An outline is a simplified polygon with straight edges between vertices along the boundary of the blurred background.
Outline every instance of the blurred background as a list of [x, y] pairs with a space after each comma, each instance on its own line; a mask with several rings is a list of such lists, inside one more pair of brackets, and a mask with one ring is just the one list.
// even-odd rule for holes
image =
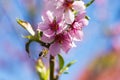
[[[119, 0], [95, 0], [95, 1], [91, 6], [87, 8], [87, 15], [91, 17], [90, 18], [89, 25], [88, 26], [84, 28], [84, 38], [82, 42], [76, 42], [77, 46], [76, 48], [72, 48], [69, 52], [68, 54], [63, 54], [65, 59], [66, 64], [67, 63], [72, 60], [77, 60], [77, 64], [76, 62], [69, 70], [69, 74], [63, 74], [60, 79], [61, 80], [120, 80], [120, 75], [119, 77], [120, 71], [120, 5]], [[31, 23], [35, 30], [37, 28], [37, 24], [41, 21], [41, 14], [42, 8], [44, 4], [42, 0], [0, 0], [0, 80], [39, 80], [39, 79], [35, 71], [35, 62], [38, 58], [38, 54], [42, 48], [36, 43], [31, 44], [31, 48], [30, 46], [32, 58], [31, 57], [30, 59], [25, 50], [25, 44], [27, 40], [21, 37], [28, 34], [27, 32], [16, 23], [16, 18], [18, 18], [22, 19]], [[86, 3], [90, 0], [84, 0]]]

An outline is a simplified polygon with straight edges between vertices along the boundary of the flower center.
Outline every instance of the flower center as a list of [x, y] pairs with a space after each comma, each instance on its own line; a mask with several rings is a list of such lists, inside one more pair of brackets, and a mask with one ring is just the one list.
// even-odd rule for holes
[[60, 35], [56, 35], [55, 40], [59, 43], [61, 44], [62, 42], [63, 44], [64, 36], [63, 34], [58, 34]]
[[59, 26], [57, 22], [56, 21], [55, 19], [50, 25], [50, 29], [53, 31], [57, 31], [59, 28]]
[[71, 1], [65, 0], [64, 4], [62, 5], [67, 9], [71, 9], [72, 7], [72, 5], [73, 1]]

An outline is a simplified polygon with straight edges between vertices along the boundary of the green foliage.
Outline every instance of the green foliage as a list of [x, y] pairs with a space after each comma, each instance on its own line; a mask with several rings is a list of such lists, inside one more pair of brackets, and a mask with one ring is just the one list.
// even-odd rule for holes
[[85, 16], [86, 19], [89, 20], [90, 20], [90, 17], [89, 16]]
[[65, 72], [62, 74], [69, 74], [69, 72]]
[[41, 59], [39, 59], [36, 65], [36, 69], [39, 75], [40, 79], [41, 80], [48, 80], [49, 76], [49, 69], [46, 69], [46, 68]]
[[17, 23], [25, 29], [33, 36], [35, 35], [35, 32], [32, 27], [31, 24], [25, 21], [20, 19], [16, 19]]
[[62, 69], [64, 65], [64, 61], [63, 57], [59, 54], [58, 53], [59, 65], [60, 71]]
[[65, 66], [64, 65], [64, 61], [63, 57], [59, 54], [58, 53], [59, 65], [59, 69], [60, 67], [58, 74], [56, 76], [55, 80], [58, 80], [60, 75], [64, 74], [68, 74], [70, 72], [67, 72], [67, 71], [71, 65], [72, 66], [76, 61], [77, 60], [74, 60], [70, 62]]
[[42, 35], [42, 32], [38, 31], [37, 31], [36, 35], [31, 25], [27, 22], [20, 19], [17, 19], [17, 23], [20, 25], [32, 35], [24, 36], [23, 37], [27, 39], [28, 39], [28, 43], [27, 41], [25, 47], [27, 53], [29, 54], [29, 47], [30, 45], [33, 41], [38, 42], [39, 42], [40, 39]]
[[29, 54], [29, 49], [30, 43], [33, 41], [30, 40], [26, 43], [25, 48], [27, 53]]
[[33, 36], [31, 35], [25, 36], [23, 37], [28, 39], [28, 43], [27, 41], [25, 47], [27, 53], [29, 54], [29, 47], [31, 43], [35, 41], [35, 42], [39, 42], [40, 39], [42, 34], [41, 32], [37, 32], [37, 34]]
[[88, 7], [96, 0], [92, 0], [86, 4], [84, 5], [87, 7]]
[[76, 61], [77, 60], [74, 60], [70, 62], [59, 71], [59, 74], [61, 74], [68, 70], [70, 66], [74, 64]]

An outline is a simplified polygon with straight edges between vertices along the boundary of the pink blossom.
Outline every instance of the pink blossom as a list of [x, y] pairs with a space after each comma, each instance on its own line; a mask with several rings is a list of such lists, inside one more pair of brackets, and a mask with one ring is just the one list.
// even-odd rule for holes
[[47, 11], [51, 11], [52, 12], [55, 17], [56, 15], [56, 18], [60, 18], [63, 17], [63, 11], [60, 10], [62, 9], [58, 9], [57, 6], [61, 6], [59, 4], [60, 1], [56, 0], [44, 0], [44, 4], [45, 2], [44, 8], [42, 14], [46, 14]]
[[45, 42], [46, 43], [50, 43], [49, 52], [52, 56], [56, 56], [62, 49], [66, 54], [70, 49], [70, 48], [75, 47], [74, 41], [78, 41], [82, 40], [83, 34], [82, 28], [88, 24], [88, 20], [86, 19], [85, 18], [86, 15], [84, 2], [82, 1], [66, 0], [44, 0], [46, 3], [45, 8], [43, 12], [42, 18], [42, 22], [39, 23], [38, 28], [39, 30], [43, 32], [43, 36], [41, 37], [41, 41]]
[[85, 10], [84, 2], [83, 1], [79, 1], [67, 0], [56, 0], [58, 1], [57, 5], [58, 3], [57, 9], [61, 10], [62, 13], [63, 11], [65, 21], [67, 24], [71, 24], [74, 20], [75, 16], [73, 12], [73, 11], [77, 11], [77, 12]]
[[53, 45], [52, 43], [49, 49], [49, 53], [53, 56], [57, 56], [55, 55], [59, 54], [61, 49], [66, 53], [70, 50], [70, 48], [74, 47], [74, 45], [71, 38], [68, 34], [69, 33], [66, 32], [62, 33], [58, 35], [55, 36], [55, 39]]
[[43, 30], [43, 34], [48, 37], [54, 36], [55, 34], [59, 34], [60, 33], [64, 30], [65, 26], [64, 25], [64, 21], [60, 18], [56, 18], [56, 16], [53, 16], [52, 12], [48, 11], [47, 12], [47, 13], [42, 16], [42, 18], [43, 22], [40, 22], [38, 26], [38, 30], [39, 28], [42, 32]]
[[84, 26], [88, 25], [88, 21], [89, 20], [85, 19], [85, 12], [83, 12], [79, 13], [76, 17], [76, 18], [72, 24], [71, 23], [69, 32], [70, 36], [74, 39], [72, 40], [78, 41], [82, 40], [83, 36], [83, 31], [82, 30], [83, 26]]

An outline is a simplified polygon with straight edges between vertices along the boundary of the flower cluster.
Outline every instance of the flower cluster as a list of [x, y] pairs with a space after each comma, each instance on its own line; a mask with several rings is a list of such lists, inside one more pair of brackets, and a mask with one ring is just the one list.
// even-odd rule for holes
[[75, 46], [74, 41], [81, 41], [83, 36], [83, 33], [82, 28], [87, 25], [88, 25], [88, 20], [85, 18], [86, 14], [85, 10], [86, 8], [84, 2], [82, 0], [78, 1], [80, 0], [44, 0], [45, 4], [44, 9], [42, 15], [42, 23], [41, 21], [38, 25], [38, 30], [42, 31], [43, 33], [41, 40], [46, 43], [50, 43], [51, 44], [49, 48], [49, 52], [52, 56], [56, 56], [60, 52], [61, 48], [66, 54], [70, 49], [71, 48]]

